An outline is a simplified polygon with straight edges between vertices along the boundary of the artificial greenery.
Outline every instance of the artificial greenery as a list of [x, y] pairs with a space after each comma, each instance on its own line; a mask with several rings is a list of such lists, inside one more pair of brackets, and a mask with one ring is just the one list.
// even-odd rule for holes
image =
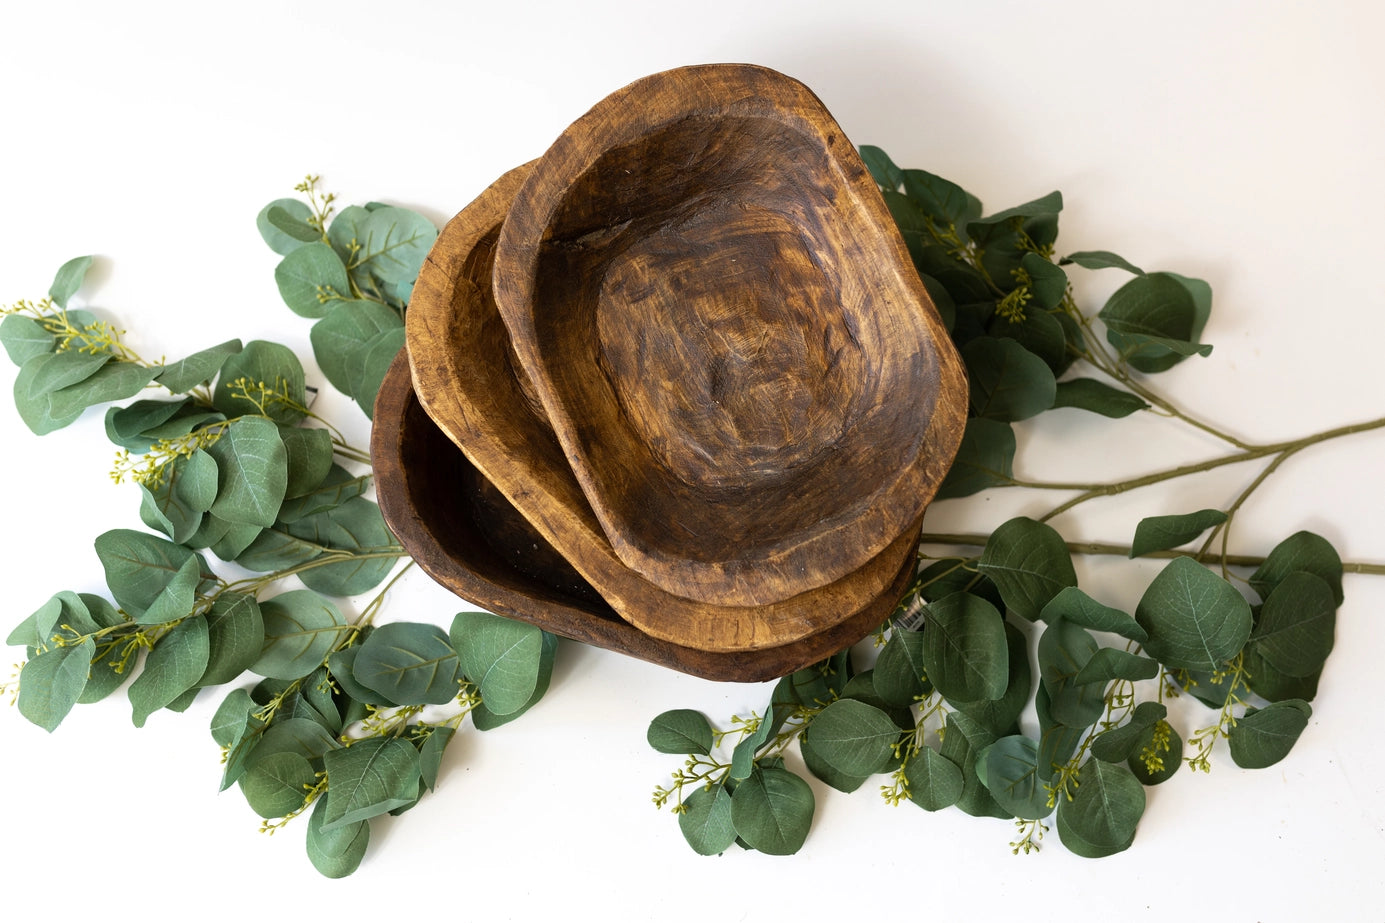
[[[886, 801], [1017, 820], [1016, 852], [1034, 849], [1050, 821], [1071, 851], [1094, 858], [1128, 849], [1145, 805], [1144, 787], [1166, 780], [1183, 764], [1206, 771], [1216, 741], [1224, 738], [1236, 765], [1261, 768], [1281, 760], [1304, 729], [1333, 635], [1345, 567], [1325, 538], [1299, 531], [1261, 559], [1229, 554], [1227, 537], [1239, 508], [1284, 459], [1313, 444], [1385, 425], [1385, 419], [1274, 444], [1249, 444], [1189, 415], [1149, 387], [1146, 377], [1212, 351], [1201, 341], [1212, 303], [1207, 283], [1168, 272], [1145, 272], [1114, 253], [1084, 251], [1055, 260], [1060, 194], [984, 217], [980, 200], [933, 174], [897, 168], [880, 149], [861, 149], [969, 372], [971, 412], [959, 455], [938, 496], [959, 499], [996, 486], [1073, 494], [1037, 517], [1014, 518], [984, 535], [925, 535], [926, 547], [979, 548], [977, 554], [921, 555], [919, 572], [869, 650], [857, 646], [779, 680], [761, 714], [734, 717], [724, 731], [693, 710], [665, 711], [647, 729], [652, 748], [687, 758], [653, 800], [673, 807], [688, 845], [705, 856], [739, 846], [779, 855], [798, 851], [812, 827], [816, 796], [802, 771], [841, 791], [855, 791], [880, 774]], [[364, 859], [374, 818], [407, 810], [437, 784], [445, 750], [467, 717], [483, 732], [519, 717], [547, 692], [558, 639], [535, 628], [480, 612], [458, 612], [450, 626], [377, 620], [387, 591], [409, 566], [371, 498], [369, 457], [313, 411], [302, 364], [288, 347], [265, 341], [219, 343], [176, 362], [148, 362], [130, 350], [112, 325], [70, 304], [92, 262], [84, 256], [61, 267], [46, 299], [5, 308], [0, 341], [18, 369], [13, 395], [21, 418], [38, 435], [70, 425], [89, 407], [105, 404], [105, 432], [118, 449], [112, 478], [137, 486], [142, 530], [114, 529], [94, 542], [111, 597], [59, 591], [8, 635], [28, 653], [14, 689], [20, 714], [51, 732], [76, 704], [96, 702], [124, 686], [136, 726], [161, 709], [185, 710], [204, 688], [219, 690], [210, 734], [222, 751], [221, 789], [237, 786], [270, 833], [305, 812], [307, 855], [324, 876], [349, 875]], [[415, 211], [373, 203], [340, 211], [311, 176], [297, 187], [304, 199], [276, 199], [258, 214], [260, 235], [281, 258], [274, 278], [287, 307], [313, 322], [309, 339], [323, 376], [369, 414], [386, 369], [403, 344], [407, 299], [437, 230]], [[1152, 410], [1218, 437], [1229, 451], [1206, 461], [1110, 483], [1031, 482], [1015, 477], [1016, 422], [1065, 406], [1115, 419]], [[1129, 545], [1067, 544], [1049, 521], [1087, 500], [1259, 458], [1269, 462], [1228, 507], [1150, 517], [1136, 524]], [[1101, 603], [1078, 588], [1072, 553], [1170, 557], [1131, 615]], [[1070, 266], [1131, 274], [1094, 317], [1078, 309], [1066, 276]], [[1207, 725], [1184, 734], [1169, 721], [1166, 700], [1185, 691], [1213, 710]]]

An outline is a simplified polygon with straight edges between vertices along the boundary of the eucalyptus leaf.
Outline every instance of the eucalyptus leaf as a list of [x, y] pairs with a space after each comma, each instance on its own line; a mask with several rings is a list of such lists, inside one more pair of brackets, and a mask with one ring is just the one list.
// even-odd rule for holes
[[433, 728], [420, 748], [420, 772], [423, 785], [430, 791], [435, 789], [444, 753], [448, 745], [455, 737], [455, 729], [444, 725], [440, 725]]
[[287, 452], [278, 427], [270, 420], [260, 417], [243, 417], [228, 424], [224, 432], [206, 451], [216, 461], [218, 476], [216, 498], [210, 509], [213, 514], [229, 523], [269, 527], [276, 521], [278, 510], [285, 496], [288, 481]]
[[991, 318], [984, 331], [991, 338], [1007, 338], [1015, 341], [1043, 361], [1053, 375], [1059, 374], [1068, 364], [1067, 342], [1063, 326], [1054, 315], [1046, 311], [1026, 311], [1022, 317], [1009, 317], [998, 314]]
[[502, 716], [517, 711], [529, 703], [538, 685], [543, 644], [543, 632], [534, 626], [482, 612], [463, 612], [456, 615], [451, 627], [450, 640], [459, 656], [462, 673], [479, 687], [481, 696], [490, 712]]
[[1092, 740], [1091, 751], [1094, 756], [1108, 762], [1118, 762], [1130, 758], [1137, 750], [1148, 731], [1167, 716], [1167, 706], [1157, 702], [1141, 702], [1135, 707], [1126, 723], [1117, 727], [1101, 731]]
[[359, 644], [332, 653], [328, 660], [328, 668], [334, 680], [341, 688], [344, 693], [352, 699], [366, 704], [390, 707], [398, 705], [373, 689], [368, 688], [357, 681], [354, 676], [354, 664], [360, 649]]
[[968, 702], [962, 701], [950, 702], [956, 710], [963, 713], [996, 735], [1004, 735], [1011, 732], [1030, 700], [1033, 676], [1029, 656], [1029, 642], [1024, 632], [1007, 621], [1004, 625], [1008, 655], [1008, 674], [1005, 693], [997, 699]]
[[901, 735], [900, 729], [889, 716], [878, 708], [856, 700], [842, 698], [832, 703], [814, 718], [811, 725], [811, 735], [814, 748], [820, 757], [845, 774], [856, 776], [867, 776], [884, 770], [894, 754], [894, 748]]
[[410, 622], [395, 622], [379, 626], [361, 645], [353, 665], [353, 675], [356, 681], [401, 705], [447, 704], [458, 696], [459, 661], [446, 633], [436, 626]]
[[923, 655], [924, 640], [922, 632], [897, 628], [892, 631], [875, 664], [873, 676], [873, 686], [877, 694], [888, 704], [898, 706], [909, 706], [932, 689], [931, 683], [926, 679]]
[[190, 560], [195, 560], [194, 552], [181, 545], [146, 533], [117, 528], [104, 533], [95, 540], [95, 549], [104, 569], [106, 582], [118, 604], [135, 618], [139, 620]]
[[1233, 761], [1242, 768], [1253, 769], [1264, 768], [1279, 762], [1288, 754], [1306, 727], [1312, 712], [1311, 706], [1303, 700], [1291, 699], [1271, 703], [1262, 709], [1249, 708], [1229, 731], [1228, 744]]
[[24, 362], [14, 382], [13, 392], [16, 408], [21, 418], [31, 431], [38, 435], [44, 435], [71, 424], [81, 415], [82, 409], [64, 414], [55, 413], [51, 406], [53, 392], [91, 376], [109, 360], [109, 355], [60, 352], [36, 355]]
[[1113, 633], [1142, 644], [1147, 639], [1149, 634], [1137, 621], [1124, 611], [1100, 604], [1074, 585], [1059, 591], [1041, 610], [1040, 619], [1050, 625], [1061, 618], [1089, 630]]
[[17, 366], [22, 366], [27, 360], [53, 351], [57, 343], [56, 335], [47, 330], [39, 320], [17, 314], [8, 314], [0, 322], [0, 341], [12, 362]]
[[902, 171], [882, 148], [871, 145], [861, 145], [858, 150], [863, 162], [876, 182], [882, 189], [898, 191], [903, 181]]
[[260, 761], [278, 753], [289, 752], [299, 756], [311, 763], [323, 759], [328, 752], [337, 749], [341, 746], [319, 712], [313, 712], [283, 716], [282, 711], [276, 714], [272, 723], [263, 730], [259, 743], [246, 760], [246, 767], [254, 766]]
[[215, 686], [230, 682], [247, 670], [259, 657], [265, 641], [265, 628], [259, 605], [254, 596], [247, 594], [223, 593], [218, 596], [208, 611], [205, 620], [208, 630], [208, 657], [205, 671], [197, 681], [200, 686]]
[[310, 588], [332, 596], [352, 596], [368, 591], [383, 581], [403, 553], [385, 523], [377, 504], [363, 497], [352, 497], [325, 512], [284, 524], [290, 534], [340, 553], [352, 555], [339, 562], [323, 564], [302, 572], [300, 578]]
[[1086, 728], [1099, 719], [1105, 710], [1104, 687], [1098, 684], [1078, 684], [1077, 678], [1099, 650], [1099, 645], [1087, 631], [1070, 622], [1060, 620], [1049, 625], [1040, 638], [1037, 653], [1040, 675], [1047, 698], [1047, 714], [1050, 719], [1069, 728]]
[[[869, 779], [870, 775], [854, 775], [841, 771], [821, 756], [814, 745], [812, 729], [811, 725], [802, 732], [799, 738], [799, 749], [804, 765], [812, 775], [833, 789], [848, 794], [861, 788]], [[747, 768], [747, 776], [751, 770]]]
[[910, 800], [923, 809], [932, 812], [956, 804], [963, 794], [964, 782], [962, 770], [954, 763], [931, 748], [922, 747], [909, 761], [904, 770]]
[[239, 565], [256, 572], [269, 572], [308, 563], [330, 549], [304, 540], [276, 528], [262, 529], [250, 543], [234, 559]]
[[1264, 660], [1281, 672], [1294, 677], [1310, 676], [1321, 669], [1334, 645], [1336, 610], [1332, 587], [1319, 577], [1305, 571], [1296, 571], [1288, 575], [1277, 584], [1266, 600], [1251, 638], [1252, 645]]
[[1251, 633], [1252, 617], [1249, 604], [1234, 587], [1191, 558], [1181, 557], [1175, 559], [1156, 576], [1142, 597], [1135, 613], [1136, 619], [1150, 635], [1144, 647], [1153, 657], [1173, 669], [1214, 670], [1234, 657], [1244, 646]]
[[1265, 560], [1250, 577], [1250, 585], [1265, 600], [1283, 580], [1295, 571], [1304, 571], [1315, 575], [1326, 581], [1333, 591], [1333, 599], [1339, 607], [1344, 599], [1342, 584], [1343, 566], [1337, 551], [1324, 537], [1308, 531], [1300, 531], [1290, 536], [1275, 546]]
[[[281, 344], [260, 340], [252, 340], [244, 345], [242, 351], [228, 357], [222, 367], [213, 396], [214, 408], [229, 418], [265, 414], [279, 424], [292, 425], [305, 417], [306, 389], [302, 364], [292, 350]], [[267, 400], [261, 405], [260, 384], [280, 396], [278, 400]], [[243, 392], [243, 388], [249, 388], [249, 397]]]
[[1008, 650], [1003, 617], [989, 602], [971, 594], [959, 592], [929, 604], [923, 647], [925, 672], [940, 694], [950, 700], [966, 702], [998, 699], [1005, 694], [1009, 675]]
[[1051, 526], [1025, 517], [1018, 517], [1005, 522], [991, 534], [978, 562], [978, 568], [995, 582], [1008, 609], [1030, 621], [1036, 620], [1047, 604], [1065, 588], [1076, 586], [1078, 581], [1066, 543]]
[[395, 283], [416, 278], [438, 233], [436, 227], [425, 217], [408, 209], [387, 206], [371, 211], [359, 232], [362, 246], [356, 261], [357, 265], [364, 266], [372, 276], [384, 283]]
[[1130, 392], [1115, 388], [1093, 379], [1077, 378], [1057, 383], [1053, 408], [1067, 407], [1089, 411], [1110, 418], [1122, 418], [1138, 411], [1148, 409], [1150, 405], [1142, 399]]
[[183, 620], [160, 639], [148, 653], [142, 671], [129, 688], [128, 695], [133, 708], [133, 722], [136, 727], [142, 727], [150, 714], [166, 706], [197, 684], [206, 670], [209, 654], [209, 634], [207, 620], [198, 615]]
[[257, 707], [246, 689], [234, 689], [227, 694], [214, 713], [210, 727], [211, 736], [220, 747], [228, 747], [234, 742]]
[[333, 602], [310, 590], [304, 589], [287, 591], [261, 603], [260, 607], [265, 633], [265, 647], [250, 669], [256, 674], [277, 679], [290, 680], [306, 676], [322, 663], [332, 648], [351, 630]]
[[770, 739], [774, 731], [774, 723], [770, 718], [760, 720], [752, 732], [741, 738], [733, 749], [733, 755], [728, 774], [729, 779], [740, 781], [750, 776], [754, 768], [754, 756]]
[[285, 256], [275, 269], [275, 280], [284, 303], [298, 315], [308, 318], [320, 318], [326, 314], [333, 302], [352, 298], [352, 290], [346, 267], [330, 245], [319, 240], [297, 247]]
[[688, 709], [676, 709], [661, 713], [652, 720], [647, 731], [646, 740], [652, 748], [661, 753], [682, 755], [709, 754], [713, 745], [714, 733], [706, 717], [699, 712]]
[[300, 496], [286, 499], [280, 510], [279, 523], [286, 525], [296, 523], [313, 516], [327, 512], [354, 497], [362, 495], [368, 488], [372, 478], [370, 474], [355, 476], [334, 461], [327, 474], [317, 487]]
[[732, 797], [724, 785], [715, 785], [710, 788], [699, 788], [683, 801], [684, 809], [679, 815], [678, 822], [684, 838], [697, 854], [707, 856], [720, 854], [734, 844], [737, 835], [732, 816]]
[[203, 578], [203, 562], [195, 556], [185, 561], [144, 612], [134, 617], [137, 622], [154, 625], [170, 622], [187, 617], [193, 610], [198, 588]]
[[1119, 851], [1129, 847], [1145, 808], [1146, 800], [1143, 787], [1128, 768], [1093, 758], [1084, 763], [1078, 777], [1078, 784], [1071, 800], [1064, 798], [1058, 801], [1059, 833], [1065, 845], [1072, 846], [1063, 834], [1064, 826], [1083, 843], [1100, 850]]
[[1069, 254], [1060, 260], [1060, 265], [1072, 263], [1088, 269], [1119, 268], [1136, 275], [1143, 275], [1144, 271], [1118, 255], [1109, 251], [1080, 251]]
[[104, 364], [92, 374], [79, 382], [61, 388], [51, 393], [49, 411], [54, 417], [65, 417], [83, 412], [87, 408], [96, 404], [126, 399], [139, 393], [152, 379], [157, 369], [122, 361], [111, 361]]
[[368, 821], [359, 821], [324, 831], [323, 827], [331, 794], [330, 790], [318, 799], [310, 816], [306, 837], [306, 852], [315, 869], [326, 878], [333, 879], [347, 877], [358, 868], [368, 848], [370, 830]]
[[176, 394], [188, 392], [215, 379], [229, 357], [242, 351], [243, 345], [239, 339], [233, 339], [193, 354], [182, 360], [164, 366], [155, 377], [156, 381]]
[[50, 732], [56, 729], [77, 702], [87, 684], [91, 669], [91, 661], [95, 654], [95, 642], [89, 637], [79, 643], [52, 648], [32, 657], [22, 668], [17, 706], [23, 717]]
[[310, 332], [310, 339], [317, 362], [330, 383], [342, 393], [354, 397], [361, 386], [364, 373], [364, 363], [358, 356], [377, 336], [391, 330], [403, 330], [403, 321], [394, 309], [373, 301], [353, 300], [334, 303], [323, 319], [314, 324]]
[[1049, 794], [1045, 786], [1052, 782], [1052, 767], [1039, 765], [1039, 742], [1022, 735], [1011, 735], [998, 740], [977, 754], [977, 768], [979, 776], [1000, 807], [1014, 816], [1023, 819], [1040, 819], [1048, 816], [1054, 809], [1048, 805]]
[[93, 262], [93, 256], [87, 255], [68, 260], [58, 270], [48, 292], [49, 298], [61, 308], [66, 308], [69, 300], [80, 288]]
[[320, 239], [321, 235], [308, 222], [313, 216], [312, 209], [299, 199], [282, 198], [271, 202], [260, 211], [256, 220], [257, 228], [263, 240], [275, 253], [286, 255], [311, 240]]
[[1051, 407], [1054, 401], [1056, 384], [1052, 371], [1044, 360], [1030, 352], [1016, 340], [984, 336], [975, 338], [962, 348], [962, 357], [967, 367], [972, 411], [976, 416], [1008, 422], [1027, 419]]
[[960, 810], [972, 816], [1008, 818], [1012, 816], [997, 804], [989, 791], [982, 783], [976, 771], [977, 754], [995, 741], [996, 736], [963, 713], [953, 711], [947, 716], [940, 754], [961, 768], [963, 779], [963, 790], [956, 803]]
[[936, 495], [936, 499], [948, 499], [968, 496], [989, 488], [1014, 484], [1013, 462], [1016, 451], [1016, 442], [1013, 430], [1009, 424], [1001, 421], [975, 416], [967, 421], [958, 452]]
[[1082, 667], [1073, 679], [1074, 684], [1081, 685], [1096, 683], [1105, 684], [1114, 680], [1138, 681], [1155, 678], [1159, 671], [1159, 663], [1149, 658], [1114, 648], [1104, 647], [1098, 649]]
[[326, 832], [374, 817], [410, 803], [416, 799], [421, 778], [418, 751], [406, 740], [392, 738], [370, 738], [327, 752], [324, 757], [331, 797], [325, 810], [321, 830]]
[[731, 796], [731, 818], [737, 835], [753, 848], [770, 855], [787, 855], [796, 853], [803, 844], [810, 829], [815, 809], [815, 800], [810, 786], [800, 777], [785, 769], [764, 768], [755, 770], [748, 778], [738, 784]]
[[[1196, 343], [1208, 318], [1189, 286], [1201, 280], [1186, 280], [1169, 273], [1150, 273], [1135, 277], [1115, 292], [1097, 315], [1107, 326], [1107, 339], [1133, 368], [1148, 373], [1163, 371], [1190, 355], [1209, 355], [1212, 347]], [[1206, 308], [1210, 309], [1210, 289]]]
[[1316, 696], [1322, 673], [1322, 668], [1302, 677], [1291, 676], [1272, 665], [1261, 656], [1256, 645], [1251, 643], [1243, 653], [1243, 665], [1247, 673], [1246, 682], [1254, 693], [1271, 702], [1292, 699], [1300, 699], [1311, 702]]
[[320, 486], [334, 463], [331, 432], [323, 428], [281, 427], [279, 433], [285, 447], [287, 462], [286, 498], [295, 498], [311, 492]]
[[[397, 328], [379, 333], [365, 344], [357, 354], [359, 372], [355, 377], [353, 397], [369, 418], [373, 418], [374, 404], [379, 390], [394, 360], [405, 345], [405, 332], [403, 328]], [[353, 365], [353, 375], [357, 366]]]
[[269, 819], [285, 816], [301, 808], [308, 790], [315, 784], [316, 774], [308, 760], [295, 753], [281, 751], [260, 760], [246, 770], [239, 780], [241, 791], [252, 810], [262, 817]]
[[1153, 552], [1175, 548], [1192, 540], [1200, 535], [1207, 529], [1226, 522], [1227, 514], [1217, 509], [1204, 509], [1192, 513], [1146, 517], [1138, 522], [1130, 553], [1132, 558]]

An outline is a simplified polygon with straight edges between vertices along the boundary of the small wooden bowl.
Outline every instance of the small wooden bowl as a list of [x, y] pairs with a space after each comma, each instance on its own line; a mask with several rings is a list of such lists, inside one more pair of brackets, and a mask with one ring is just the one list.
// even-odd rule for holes
[[876, 598], [825, 631], [780, 646], [747, 651], [717, 653], [687, 647], [650, 637], [620, 618], [477, 470], [424, 411], [413, 390], [407, 358], [402, 351], [385, 378], [375, 405], [371, 447], [379, 505], [391, 529], [425, 572], [455, 594], [489, 611], [530, 622], [553, 633], [712, 680], [758, 682], [788, 674], [847, 647], [885, 620], [915, 571], [914, 543], [890, 585]]
[[965, 423], [966, 375], [884, 204], [857, 153], [817, 98], [802, 83], [749, 64], [681, 68], [645, 78], [608, 97], [570, 127], [539, 160], [509, 211], [495, 248], [494, 295], [519, 360], [600, 527], [622, 562], [671, 594], [719, 606], [765, 606], [841, 581], [884, 552], [918, 520], [952, 461]]
[[415, 285], [407, 320], [408, 353], [416, 396], [434, 422], [465, 455], [486, 482], [493, 485], [531, 525], [545, 546], [553, 546], [616, 612], [645, 636], [685, 648], [721, 653], [777, 648], [837, 630], [841, 623], [856, 625], [862, 634], [875, 625], [857, 625], [856, 618], [892, 599], [897, 576], [912, 557], [920, 526], [918, 519], [861, 567], [828, 585], [765, 605], [719, 606], [675, 595], [630, 569], [616, 556], [570, 467], [524, 372], [513, 361], [507, 333], [491, 297], [490, 280], [496, 242], [506, 210], [530, 168], [525, 166], [504, 175], [446, 225], [429, 255]]

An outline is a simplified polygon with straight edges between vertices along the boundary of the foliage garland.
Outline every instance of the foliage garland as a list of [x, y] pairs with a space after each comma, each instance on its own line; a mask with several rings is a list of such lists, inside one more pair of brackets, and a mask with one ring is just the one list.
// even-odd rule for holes
[[[678, 708], [653, 718], [646, 740], [657, 751], [686, 757], [653, 801], [672, 808], [689, 846], [707, 856], [737, 845], [778, 855], [797, 852], [813, 825], [814, 791], [790, 760], [832, 788], [850, 793], [882, 773], [886, 801], [1016, 820], [1015, 852], [1031, 852], [1052, 824], [1071, 852], [1097, 858], [1128, 849], [1145, 806], [1145, 789], [1188, 767], [1208, 772], [1215, 742], [1224, 738], [1238, 767], [1264, 767], [1282, 760], [1304, 729], [1333, 637], [1344, 572], [1385, 573], [1381, 565], [1343, 563], [1326, 538], [1300, 530], [1261, 558], [1229, 554], [1228, 537], [1237, 512], [1284, 460], [1312, 445], [1385, 425], [1385, 418], [1276, 443], [1251, 444], [1187, 413], [1149, 386], [1148, 377], [1213, 349], [1200, 341], [1212, 307], [1207, 283], [1170, 272], [1148, 272], [1106, 250], [1056, 255], [1060, 193], [986, 216], [977, 197], [927, 171], [898, 168], [880, 148], [860, 149], [968, 369], [971, 413], [958, 457], [938, 496], [957, 499], [999, 486], [1073, 495], [1036, 518], [1016, 517], [986, 535], [924, 535], [925, 547], [978, 548], [978, 554], [921, 555], [919, 572], [869, 650], [849, 649], [778, 681], [762, 713], [734, 717], [719, 731], [699, 712]], [[366, 855], [372, 818], [406, 811], [436, 785], [445, 750], [467, 717], [482, 732], [518, 718], [546, 693], [559, 641], [542, 630], [482, 612], [458, 612], [448, 632], [427, 622], [375, 622], [389, 589], [410, 566], [369, 494], [369, 457], [313, 411], [301, 363], [289, 348], [271, 342], [230, 340], [173, 363], [150, 363], [127, 348], [114, 326], [70, 304], [92, 262], [87, 256], [63, 264], [46, 298], [5, 307], [0, 342], [19, 369], [13, 392], [20, 418], [40, 436], [74, 422], [87, 408], [166, 391], [105, 410], [105, 432], [118, 449], [112, 479], [138, 485], [144, 531], [115, 529], [94, 541], [111, 597], [59, 591], [7, 636], [28, 655], [10, 689], [21, 715], [51, 732], [73, 708], [125, 687], [137, 727], [158, 709], [185, 710], [203, 689], [233, 686], [248, 672], [260, 680], [225, 692], [210, 727], [223, 758], [221, 789], [236, 784], [269, 833], [307, 812], [307, 855], [323, 876], [349, 876]], [[437, 229], [417, 212], [373, 202], [340, 210], [312, 176], [258, 213], [259, 234], [281, 258], [274, 279], [287, 307], [314, 322], [309, 341], [325, 378], [369, 414], [386, 369], [403, 344], [407, 300]], [[1114, 418], [1151, 410], [1218, 438], [1229, 450], [1209, 460], [1110, 483], [1031, 482], [1015, 476], [1016, 422], [1062, 406]], [[1269, 460], [1228, 506], [1141, 519], [1128, 546], [1065, 542], [1049, 521], [1085, 501], [1248, 461]], [[1078, 588], [1073, 553], [1169, 558], [1131, 614], [1103, 605]], [[1093, 317], [1078, 308], [1067, 275], [1070, 266], [1132, 275]], [[1167, 701], [1185, 691], [1213, 710], [1211, 722], [1184, 735], [1169, 719]], [[350, 618], [337, 601], [378, 591]]]

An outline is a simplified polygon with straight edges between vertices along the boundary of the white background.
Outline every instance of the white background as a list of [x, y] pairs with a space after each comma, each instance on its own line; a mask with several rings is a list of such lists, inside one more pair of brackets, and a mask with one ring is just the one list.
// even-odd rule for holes
[[[995, 211], [1060, 188], [1066, 196], [1060, 250], [1111, 248], [1139, 264], [1207, 278], [1216, 292], [1209, 359], [1189, 361], [1155, 383], [1248, 439], [1273, 440], [1385, 414], [1379, 379], [1385, 315], [1379, 256], [1385, 200], [1384, 14], [1376, 3], [851, 2], [481, 3], [337, 3], [129, 4], [59, 2], [7, 4], [0, 18], [4, 47], [0, 302], [41, 297], [62, 261], [89, 252], [102, 257], [77, 301], [119, 322], [141, 354], [174, 358], [231, 337], [279, 339], [307, 354], [308, 324], [280, 304], [254, 214], [312, 170], [346, 203], [384, 199], [444, 221], [504, 170], [539, 155], [559, 132], [605, 94], [649, 72], [705, 61], [751, 61], [780, 69], [813, 87], [852, 139], [962, 183]], [[217, 796], [217, 749], [205, 730], [216, 697], [134, 729], [122, 696], [76, 710], [51, 738], [9, 709], [0, 711], [0, 878], [24, 917], [25, 894], [56, 914], [69, 894], [95, 909], [214, 920], [296, 912], [516, 921], [590, 912], [612, 920], [950, 915], [1158, 919], [1178, 912], [1231, 920], [1384, 919], [1385, 813], [1378, 685], [1385, 656], [1385, 578], [1348, 577], [1334, 652], [1308, 730], [1287, 760], [1268, 770], [1241, 772], [1220, 745], [1211, 775], [1180, 774], [1153, 791], [1133, 849], [1097, 863], [1067, 855], [1052, 832], [1041, 855], [1011, 857], [1007, 822], [886, 806], [869, 789], [844, 796], [814, 782], [819, 807], [809, 842], [797, 857], [696, 857], [648, 794], [678, 762], [644, 745], [647, 720], [669, 707], [697, 707], [719, 720], [763, 706], [769, 687], [712, 684], [600, 651], [564, 646], [549, 697], [523, 720], [485, 736], [468, 730], [451, 746], [439, 791], [407, 816], [377, 824], [361, 871], [341, 883], [319, 878], [302, 852], [302, 824], [266, 838], [236, 791]], [[4, 483], [0, 552], [6, 631], [59, 589], [102, 590], [91, 538], [108, 527], [138, 527], [135, 489], [111, 487], [99, 411], [42, 440], [24, 429], [7, 397], [0, 405]], [[1237, 520], [1232, 550], [1260, 554], [1299, 527], [1325, 534], [1347, 559], [1385, 561], [1385, 436], [1377, 432], [1304, 453], [1282, 467]], [[1032, 477], [1111, 479], [1217, 453], [1219, 445], [1154, 416], [1114, 423], [1062, 410], [1025, 427], [1019, 472]], [[1128, 540], [1140, 516], [1227, 504], [1255, 472], [1241, 467], [1173, 489], [1082, 508], [1057, 522], [1069, 539]], [[936, 506], [931, 528], [986, 531], [1016, 511], [1040, 512], [1060, 498], [990, 494]], [[1078, 562], [1084, 585], [1105, 602], [1132, 608], [1154, 569], [1104, 558]], [[448, 622], [462, 604], [415, 573], [391, 599], [390, 617]], [[326, 392], [318, 406], [366, 443], [367, 423], [345, 400]], [[1122, 274], [1084, 274], [1078, 292], [1093, 311]], [[1176, 715], [1186, 735], [1210, 715], [1181, 706]]]

